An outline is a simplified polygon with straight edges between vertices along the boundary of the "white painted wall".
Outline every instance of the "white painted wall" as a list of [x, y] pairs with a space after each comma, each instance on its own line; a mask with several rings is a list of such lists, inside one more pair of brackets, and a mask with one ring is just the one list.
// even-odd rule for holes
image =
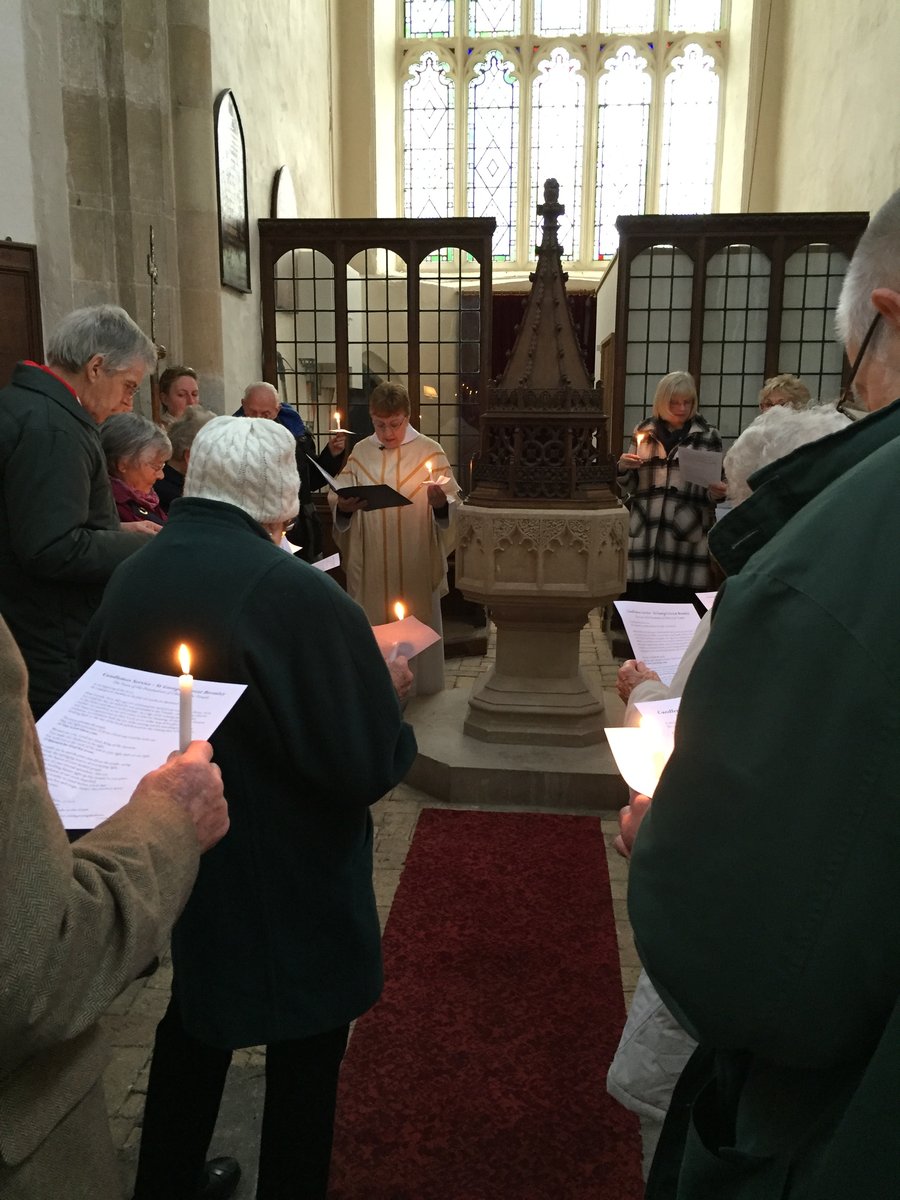
[[268, 217], [273, 175], [283, 163], [290, 167], [296, 189], [299, 217], [330, 217], [334, 215], [331, 58], [331, 0], [269, 0], [264, 4], [248, 7], [245, 0], [214, 0], [211, 24], [212, 77], [214, 97], [227, 87], [233, 91], [241, 115], [246, 149], [252, 292], [246, 295], [224, 288], [222, 292], [222, 323], [224, 350], [225, 412], [236, 407], [246, 384], [261, 377], [261, 293], [258, 263], [258, 218]]
[[37, 239], [30, 148], [31, 121], [28, 107], [22, 1], [18, 0], [0, 0], [0, 28], [3, 32], [0, 38], [0, 110], [3, 114], [4, 129], [3, 148], [3, 168], [0, 172], [0, 237], [19, 242], [35, 243]]
[[900, 53], [900, 3], [896, 0], [861, 0], [853, 5], [841, 0], [783, 0], [783, 72], [779, 79], [769, 72], [763, 87], [780, 91], [780, 116], [774, 144], [758, 146], [757, 155], [773, 154], [775, 163], [771, 205], [777, 211], [875, 211], [900, 184], [900, 90], [896, 85]]

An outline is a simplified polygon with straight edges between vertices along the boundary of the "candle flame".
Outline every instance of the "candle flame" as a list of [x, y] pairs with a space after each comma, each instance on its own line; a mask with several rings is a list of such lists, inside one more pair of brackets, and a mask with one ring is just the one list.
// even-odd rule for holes
[[339, 430], [341, 426], [341, 412], [335, 409], [334, 416], [334, 425], [336, 430]]
[[189, 649], [186, 644], [181, 644], [178, 649], [178, 660], [183, 674], [189, 674], [191, 666], [191, 658]]
[[432, 473], [432, 463], [429, 459], [425, 464], [426, 470], [429, 475], [433, 474]]
[[402, 602], [399, 601], [394, 604], [394, 612], [397, 620], [404, 620], [406, 613], [406, 609]]

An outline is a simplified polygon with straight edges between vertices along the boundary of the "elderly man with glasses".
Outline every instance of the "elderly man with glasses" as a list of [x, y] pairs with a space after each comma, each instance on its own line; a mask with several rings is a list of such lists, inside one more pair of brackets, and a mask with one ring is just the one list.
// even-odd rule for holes
[[76, 679], [75, 657], [80, 637], [102, 597], [103, 589], [114, 569], [160, 528], [149, 521], [134, 521], [123, 530], [117, 517], [98, 429], [111, 414], [129, 410], [146, 371], [156, 367], [156, 349], [123, 309], [104, 304], [74, 311], [64, 318], [47, 345], [47, 366], [25, 361], [16, 366], [10, 384], [0, 392], [0, 472], [3, 482], [0, 513], [0, 611], [7, 622], [29, 669], [29, 698], [35, 717], [42, 715]]
[[647, 1198], [828, 1200], [895, 1196], [900, 1175], [900, 888], [900, 776], [896, 764], [900, 733], [900, 640], [897, 636], [900, 528], [900, 198], [898, 191], [873, 218], [849, 266], [838, 310], [838, 326], [854, 369], [854, 397], [865, 418], [755, 473], [750, 497], [715, 528], [709, 544], [728, 577], [715, 608], [710, 636], [691, 673], [680, 710], [674, 751], [635, 839], [636, 816], [622, 831], [633, 847], [628, 905], [638, 948], [650, 978], [675, 1017], [700, 1043], [679, 1082], [648, 1181]]

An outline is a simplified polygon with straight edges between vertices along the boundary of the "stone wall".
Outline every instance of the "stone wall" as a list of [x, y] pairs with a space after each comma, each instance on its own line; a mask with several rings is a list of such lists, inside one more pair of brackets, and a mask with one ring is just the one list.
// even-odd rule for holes
[[[296, 182], [300, 216], [334, 216], [332, 145], [331, 0], [268, 0], [264, 6], [249, 6], [240, 0], [41, 0], [0, 0], [3, 45], [0, 49], [0, 94], [4, 100], [3, 171], [0, 181], [0, 236], [37, 244], [45, 332], [72, 306], [107, 301], [120, 303], [150, 332], [149, 230], [153, 225], [157, 268], [156, 338], [168, 350], [168, 362], [184, 362], [199, 371], [202, 401], [216, 411], [230, 411], [245, 384], [261, 375], [260, 293], [256, 220], [269, 215], [272, 180], [278, 167], [287, 163]], [[246, 140], [252, 276], [252, 293], [239, 293], [220, 284], [213, 114], [214, 98], [226, 87], [234, 92], [242, 117]], [[149, 410], [147, 386], [138, 407]]]

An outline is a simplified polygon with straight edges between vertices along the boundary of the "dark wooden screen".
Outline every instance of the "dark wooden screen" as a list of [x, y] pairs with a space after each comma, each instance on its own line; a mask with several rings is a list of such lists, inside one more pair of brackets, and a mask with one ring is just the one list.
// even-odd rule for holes
[[264, 378], [279, 386], [284, 401], [296, 407], [320, 440], [339, 411], [343, 425], [361, 434], [370, 432], [367, 400], [372, 388], [385, 377], [400, 381], [409, 387], [413, 424], [443, 444], [464, 488], [468, 485], [468, 462], [477, 445], [480, 397], [485, 395], [490, 372], [492, 218], [462, 219], [267, 219], [259, 220], [263, 319]]
[[0, 386], [5, 386], [9, 381], [16, 362], [25, 359], [43, 362], [43, 344], [36, 246], [0, 240]]
[[849, 213], [757, 214], [619, 217], [619, 237], [611, 448], [623, 447], [634, 426], [650, 412], [655, 385], [662, 375], [677, 369], [689, 371], [697, 381], [702, 412], [729, 443], [758, 413], [757, 394], [765, 378], [787, 371], [803, 377], [815, 398], [837, 399], [847, 364], [833, 334], [833, 315], [847, 263], [868, 220], [866, 212]]

